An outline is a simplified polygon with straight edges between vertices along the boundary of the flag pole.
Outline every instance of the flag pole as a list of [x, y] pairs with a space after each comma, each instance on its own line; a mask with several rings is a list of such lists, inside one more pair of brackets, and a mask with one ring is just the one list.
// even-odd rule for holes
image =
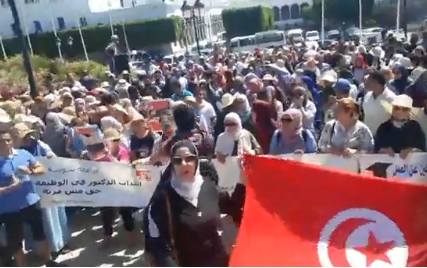
[[123, 19], [122, 24], [122, 28], [124, 36], [125, 43], [126, 47], [126, 50], [128, 54], [129, 59], [130, 57], [130, 50], [127, 36], [125, 24], [125, 22]]
[[359, 0], [359, 32], [360, 30], [359, 35], [359, 39], [361, 39], [363, 34], [362, 35], [363, 21], [363, 11], [362, 0]]
[[26, 13], [24, 12], [24, 8], [22, 4], [23, 3], [22, 1], [19, 5], [20, 13], [22, 14], [23, 22], [25, 29], [26, 37], [27, 41], [30, 51], [31, 55], [34, 56], [34, 54], [31, 39], [29, 32], [29, 30], [27, 24]]
[[325, 39], [325, 0], [322, 0], [321, 3], [321, 42], [323, 46]]
[[4, 45], [2, 36], [0, 34], [0, 44], [3, 56], [5, 57], [3, 58], [7, 60], [8, 59], [6, 51]]
[[64, 61], [61, 48], [61, 43], [60, 43], [61, 41], [58, 36], [57, 34], [56, 27], [55, 23], [54, 22], [53, 18], [51, 18], [51, 23], [53, 28], [53, 32], [55, 37], [55, 42], [57, 46], [58, 52], [58, 54], [61, 60], [64, 62]]
[[77, 19], [77, 22], [79, 34], [83, 48], [86, 61], [89, 61], [89, 59], [85, 43], [83, 34], [82, 33], [81, 27], [79, 19]]
[[400, 11], [401, 1], [399, 0], [397, 2], [397, 10], [396, 27], [395, 34], [397, 35], [399, 33], [400, 25]]

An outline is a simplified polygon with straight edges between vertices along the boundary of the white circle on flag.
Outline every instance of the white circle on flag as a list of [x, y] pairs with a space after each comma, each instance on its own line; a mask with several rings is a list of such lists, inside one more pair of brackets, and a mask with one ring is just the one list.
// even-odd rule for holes
[[[339, 228], [341, 224], [351, 219], [363, 219], [370, 222], [358, 227], [354, 230], [348, 233], [348, 237], [345, 244], [345, 253], [348, 264], [352, 267], [406, 267], [408, 261], [409, 251], [403, 234], [395, 222], [382, 213], [374, 210], [363, 208], [353, 208], [338, 213], [329, 220], [321, 232], [319, 241], [317, 246], [319, 262], [322, 267], [335, 267], [329, 255], [329, 243], [334, 232]], [[374, 235], [379, 242], [392, 242], [396, 246], [388, 250], [384, 253], [388, 258], [390, 262], [386, 262], [381, 260], [376, 260], [368, 264], [366, 255], [353, 248], [358, 247], [362, 247], [368, 244], [370, 234]]]

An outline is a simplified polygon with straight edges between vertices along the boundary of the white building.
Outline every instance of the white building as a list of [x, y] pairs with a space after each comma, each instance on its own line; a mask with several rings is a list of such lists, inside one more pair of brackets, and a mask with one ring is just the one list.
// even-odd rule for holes
[[[76, 27], [80, 24], [81, 26], [103, 24], [109, 24], [110, 20], [114, 23], [120, 23], [124, 21], [130, 21], [159, 18], [173, 15], [179, 15], [183, 0], [174, 1], [170, 0], [140, 0], [95, 0], [14, 0], [16, 1], [21, 20], [21, 26], [24, 33], [47, 32], [53, 31], [53, 26], [57, 29], [69, 29]], [[291, 22], [300, 20], [300, 10], [305, 6], [311, 4], [312, 0], [286, 0], [285, 2], [277, 0], [265, 0], [262, 4], [274, 8], [275, 22], [286, 21]], [[0, 36], [5, 37], [9, 37], [14, 35], [13, 26], [14, 21], [8, 4], [8, 0], [0, 0]], [[205, 7], [205, 11], [215, 8], [216, 10], [225, 8], [254, 6], [255, 2], [248, 0], [212, 0], [209, 2], [204, 1]], [[191, 0], [187, 3], [192, 4]]]
[[[181, 6], [181, 4], [172, 2], [164, 3], [160, 0], [110, 0], [110, 5], [112, 10], [108, 11], [108, 2], [105, 0], [16, 0], [17, 5], [20, 15], [22, 30], [25, 32], [34, 33], [38, 31], [45, 32], [53, 31], [53, 24], [57, 29], [70, 29], [78, 26], [78, 22], [83, 26], [90, 25], [105, 24], [109, 24], [111, 17], [112, 23], [120, 23], [123, 21], [130, 21], [159, 18], [174, 14]], [[14, 21], [9, 7], [6, 0], [0, 0], [0, 36], [7, 37], [14, 35], [13, 26]]]

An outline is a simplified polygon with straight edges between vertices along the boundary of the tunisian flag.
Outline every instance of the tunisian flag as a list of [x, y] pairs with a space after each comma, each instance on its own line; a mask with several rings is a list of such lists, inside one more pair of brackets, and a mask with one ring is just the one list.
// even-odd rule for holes
[[230, 266], [275, 267], [281, 266], [336, 267], [386, 267], [427, 266], [427, 186], [392, 181], [342, 172], [304, 163], [259, 156], [248, 156], [244, 159], [248, 180], [246, 201], [243, 218], [236, 244], [230, 262]]

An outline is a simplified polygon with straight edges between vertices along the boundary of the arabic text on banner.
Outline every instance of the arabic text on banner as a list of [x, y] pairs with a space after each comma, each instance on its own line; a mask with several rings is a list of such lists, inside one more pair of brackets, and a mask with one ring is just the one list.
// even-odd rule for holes
[[109, 206], [116, 207], [120, 206], [141, 207], [146, 206], [160, 178], [160, 171], [155, 166], [146, 166], [147, 171], [150, 175], [148, 180], [141, 180], [136, 177], [135, 170], [129, 165], [120, 163], [104, 162], [97, 162], [73, 159], [57, 158], [48, 159], [42, 158], [37, 159], [45, 166], [47, 171], [45, 175], [41, 176], [33, 177], [34, 182], [42, 198], [41, 202], [42, 206], [47, 207], [60, 204], [66, 206], [79, 206], [100, 207]]

